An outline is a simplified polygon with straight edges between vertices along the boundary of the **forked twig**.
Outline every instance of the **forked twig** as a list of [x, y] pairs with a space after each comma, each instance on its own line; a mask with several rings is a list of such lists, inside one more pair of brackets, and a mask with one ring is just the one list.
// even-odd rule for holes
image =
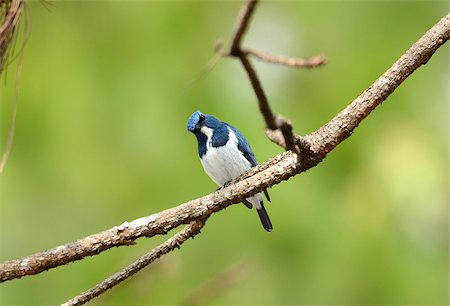
[[309, 59], [293, 58], [282, 56], [269, 55], [252, 49], [241, 47], [241, 42], [246, 31], [249, 26], [250, 20], [257, 4], [259, 0], [247, 0], [241, 10], [236, 22], [234, 34], [232, 38], [232, 44], [228, 55], [239, 59], [243, 67], [246, 72], [259, 103], [259, 109], [264, 118], [266, 124], [266, 128], [270, 130], [275, 130], [279, 129], [285, 140], [277, 144], [283, 143], [286, 150], [293, 150], [298, 153], [300, 152], [296, 145], [297, 141], [292, 132], [292, 127], [291, 123], [280, 116], [275, 116], [271, 109], [266, 95], [263, 89], [260, 81], [254, 68], [247, 57], [252, 56], [267, 62], [286, 65], [296, 67], [300, 67], [313, 68], [325, 64], [325, 59], [322, 57], [314, 57]]

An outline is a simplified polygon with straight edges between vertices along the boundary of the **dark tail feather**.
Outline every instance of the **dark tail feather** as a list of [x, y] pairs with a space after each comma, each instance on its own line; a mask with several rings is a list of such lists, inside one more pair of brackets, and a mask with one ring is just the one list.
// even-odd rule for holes
[[268, 215], [262, 203], [261, 204], [261, 208], [257, 210], [259, 217], [263, 226], [266, 231], [271, 232], [273, 228], [272, 229], [272, 225]]
[[248, 200], [244, 199], [243, 201], [242, 199], [242, 202], [247, 208], [252, 209], [252, 205], [253, 206]]
[[269, 196], [268, 192], [265, 188], [264, 193], [268, 201], [271, 202], [271, 200]]

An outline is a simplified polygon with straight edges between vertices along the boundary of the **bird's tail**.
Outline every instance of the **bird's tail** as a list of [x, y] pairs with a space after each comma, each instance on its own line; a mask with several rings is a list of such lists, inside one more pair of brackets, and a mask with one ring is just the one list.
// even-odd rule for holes
[[265, 209], [265, 208], [262, 201], [261, 200], [260, 205], [262, 207], [258, 207], [257, 210], [259, 217], [263, 226], [266, 231], [271, 232], [273, 228], [272, 229], [272, 225], [266, 210]]

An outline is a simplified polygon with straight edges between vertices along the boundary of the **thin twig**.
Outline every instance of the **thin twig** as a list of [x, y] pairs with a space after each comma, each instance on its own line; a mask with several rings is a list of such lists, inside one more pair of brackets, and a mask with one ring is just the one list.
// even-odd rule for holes
[[257, 0], [247, 0], [240, 10], [236, 23], [229, 55], [239, 58], [248, 76], [257, 97], [259, 104], [259, 108], [264, 118], [267, 127], [273, 130], [277, 128], [274, 116], [269, 104], [265, 93], [262, 87], [255, 70], [240, 47], [244, 34], [249, 26], [251, 17], [258, 2]]
[[232, 45], [229, 54], [230, 55], [238, 58], [247, 74], [258, 101], [260, 111], [264, 118], [267, 128], [271, 130], [280, 129], [285, 139], [285, 149], [287, 150], [295, 148], [295, 140], [292, 134], [292, 126], [285, 121], [279, 120], [278, 123], [273, 113], [270, 106], [266, 95], [264, 91], [254, 68], [246, 56], [250, 53], [245, 51], [240, 46], [245, 32], [249, 26], [251, 17], [257, 3], [257, 1], [248, 0], [241, 9], [238, 19], [237, 17], [236, 28], [232, 40]]
[[240, 54], [239, 58], [247, 74], [258, 100], [259, 104], [259, 108], [264, 118], [267, 127], [273, 130], [277, 128], [274, 116], [269, 104], [267, 97], [262, 87], [258, 77], [253, 67], [250, 62], [244, 54]]
[[254, 49], [246, 48], [241, 51], [246, 54], [254, 57], [262, 61], [276, 64], [285, 65], [293, 67], [308, 68], [315, 68], [326, 64], [326, 59], [322, 56], [316, 56], [308, 58], [296, 58], [288, 57], [280, 55], [271, 55]]
[[7, 136], [5, 147], [0, 162], [0, 174], [3, 173], [11, 151], [14, 137], [16, 124], [18, 104], [19, 90], [19, 84], [22, 70], [24, 50], [24, 47], [28, 38], [28, 27], [27, 18], [25, 18], [24, 27], [24, 36], [20, 45], [20, 48], [18, 52], [18, 61], [16, 69], [14, 91], [11, 120]]
[[245, 261], [228, 268], [220, 273], [209, 279], [194, 290], [184, 298], [180, 305], [185, 306], [207, 305], [214, 299], [237, 286], [242, 279], [247, 277], [254, 268], [250, 262]]
[[184, 87], [185, 90], [189, 89], [192, 85], [201, 79], [209, 73], [217, 64], [223, 57], [223, 52], [224, 42], [221, 40], [216, 43], [216, 44], [214, 48], [214, 53], [206, 65], [202, 68], [200, 72], [189, 81], [188, 81]]
[[5, 167], [9, 157], [12, 147], [15, 131], [17, 114], [18, 102], [18, 95], [19, 89], [18, 91], [19, 86], [18, 82], [19, 82], [20, 75], [22, 63], [22, 56], [19, 62], [16, 73], [16, 78], [15, 91], [14, 93], [11, 120], [7, 136], [5, 147], [0, 162], [0, 174], [3, 173]]
[[121, 282], [133, 275], [159, 258], [163, 255], [168, 253], [179, 247], [190, 238], [198, 234], [204, 225], [204, 219], [199, 219], [192, 222], [179, 232], [169, 239], [125, 268], [121, 271], [114, 274], [92, 288], [71, 299], [62, 305], [67, 306], [83, 305], [84, 304], [117, 285]]
[[258, 4], [258, 0], [247, 0], [241, 8], [237, 19], [232, 41], [229, 53], [233, 56], [238, 56], [240, 52], [240, 46], [242, 38], [249, 25], [250, 19], [257, 4]]

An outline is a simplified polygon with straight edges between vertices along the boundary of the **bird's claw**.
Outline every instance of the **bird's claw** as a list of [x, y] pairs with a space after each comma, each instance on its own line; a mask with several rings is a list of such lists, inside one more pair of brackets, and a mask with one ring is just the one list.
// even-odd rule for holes
[[229, 186], [230, 185], [232, 180], [229, 181], [225, 183], [225, 184], [215, 190], [217, 191], [221, 190]]

